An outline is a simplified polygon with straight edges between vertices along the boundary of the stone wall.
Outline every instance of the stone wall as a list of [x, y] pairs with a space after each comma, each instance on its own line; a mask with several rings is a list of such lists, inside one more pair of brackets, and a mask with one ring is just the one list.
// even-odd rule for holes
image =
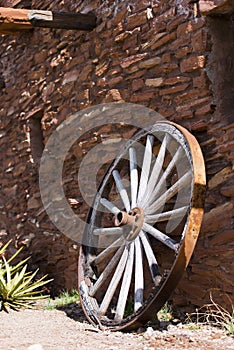
[[[131, 102], [152, 108], [168, 119], [183, 125], [197, 137], [205, 157], [208, 187], [203, 227], [192, 260], [173, 296], [174, 306], [202, 305], [209, 300], [209, 290], [216, 290], [216, 300], [226, 306], [230, 305], [224, 294], [232, 298], [234, 294], [233, 263], [233, 184], [233, 87], [233, 50], [231, 44], [233, 40], [233, 22], [230, 14], [216, 18], [207, 19], [200, 14], [199, 3], [186, 0], [150, 1], [88, 1], [47, 1], [31, 1], [31, 9], [59, 10], [86, 13], [93, 10], [98, 18], [97, 28], [89, 32], [37, 28], [29, 32], [13, 36], [2, 36], [0, 51], [0, 115], [1, 119], [0, 140], [1, 147], [0, 240], [7, 241], [12, 238], [12, 251], [23, 244], [26, 253], [31, 255], [31, 268], [39, 267], [41, 274], [48, 273], [54, 280], [51, 292], [56, 293], [62, 289], [76, 288], [77, 282], [77, 266], [78, 244], [62, 235], [51, 223], [41, 203], [38, 182], [38, 173], [40, 158], [45, 143], [57, 126], [73, 113], [87, 107], [107, 102]], [[97, 134], [91, 133], [75, 147], [68, 158], [69, 174], [66, 184], [66, 193], [74, 210], [85, 217], [86, 209], [76, 185], [69, 184], [70, 179], [76, 178], [76, 171], [85, 152], [96, 142]], [[131, 131], [123, 127], [115, 130], [106, 128], [102, 133], [104, 139], [113, 134], [130, 135]], [[8, 1], [0, 1], [0, 6], [10, 6]], [[11, 6], [20, 6], [20, 0]]]

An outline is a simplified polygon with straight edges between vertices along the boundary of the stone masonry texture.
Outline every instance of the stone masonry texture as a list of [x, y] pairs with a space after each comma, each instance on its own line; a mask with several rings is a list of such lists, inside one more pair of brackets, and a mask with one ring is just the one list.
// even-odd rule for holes
[[[79, 245], [59, 232], [49, 219], [42, 205], [39, 188], [39, 164], [44, 145], [55, 129], [72, 114], [85, 108], [108, 102], [130, 102], [148, 107], [160, 113], [167, 119], [186, 127], [197, 139], [204, 154], [207, 176], [207, 189], [204, 220], [198, 241], [191, 261], [181, 281], [171, 297], [174, 305], [188, 309], [203, 305], [210, 301], [210, 290], [214, 294], [217, 302], [228, 308], [234, 296], [233, 253], [234, 189], [233, 162], [234, 108], [233, 13], [211, 17], [200, 15], [198, 2], [184, 0], [152, 1], [140, 0], [131, 1], [111, 0], [103, 1], [93, 0], [63, 1], [33, 0], [29, 1], [0, 1], [0, 6], [11, 6], [45, 10], [79, 12], [94, 12], [97, 17], [97, 26], [92, 32], [36, 28], [28, 32], [0, 37], [0, 138], [1, 152], [0, 173], [0, 242], [12, 241], [10, 248], [11, 254], [20, 246], [25, 246], [24, 255], [30, 255], [30, 269], [39, 268], [40, 274], [47, 274], [54, 280], [50, 287], [53, 295], [64, 289], [77, 288], [77, 265]], [[87, 211], [75, 179], [82, 159], [89, 149], [99, 140], [106, 140], [110, 137], [131, 137], [132, 130], [124, 126], [116, 128], [105, 126], [101, 131], [90, 133], [74, 146], [67, 157], [64, 169], [64, 191], [74, 211], [84, 218]]]

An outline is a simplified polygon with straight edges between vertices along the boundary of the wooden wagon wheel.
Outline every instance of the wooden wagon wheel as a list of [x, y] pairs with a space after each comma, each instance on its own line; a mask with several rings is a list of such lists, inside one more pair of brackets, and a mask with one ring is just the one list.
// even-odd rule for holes
[[94, 324], [114, 330], [133, 329], [142, 325], [151, 319], [161, 308], [175, 288], [191, 258], [199, 232], [203, 214], [203, 208], [205, 189], [205, 171], [203, 157], [199, 146], [196, 140], [186, 129], [173, 123], [167, 122], [158, 122], [147, 130], [140, 130], [115, 160], [104, 177], [89, 215], [87, 228], [84, 233], [86, 245], [81, 246], [79, 262], [79, 288], [82, 307], [89, 321]]

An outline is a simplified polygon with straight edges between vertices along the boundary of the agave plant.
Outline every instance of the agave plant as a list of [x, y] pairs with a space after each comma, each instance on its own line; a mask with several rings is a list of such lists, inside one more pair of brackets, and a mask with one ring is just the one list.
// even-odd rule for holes
[[9, 242], [0, 249], [0, 311], [3, 310], [8, 312], [9, 309], [17, 310], [22, 307], [32, 307], [33, 303], [37, 300], [47, 298], [48, 296], [43, 294], [41, 287], [52, 280], [46, 280], [47, 274], [38, 280], [35, 281], [34, 279], [38, 271], [32, 272], [27, 272], [27, 263], [28, 258], [21, 261], [17, 264], [13, 266], [10, 264], [15, 257], [21, 252], [22, 248], [19, 249], [12, 257], [7, 260], [4, 255], [5, 252], [10, 242]]

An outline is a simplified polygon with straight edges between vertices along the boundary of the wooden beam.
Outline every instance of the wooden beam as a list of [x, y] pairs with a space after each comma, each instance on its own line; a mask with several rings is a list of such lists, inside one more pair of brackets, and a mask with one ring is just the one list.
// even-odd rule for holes
[[207, 15], [222, 15], [234, 13], [234, 0], [200, 0], [199, 2], [199, 6], [201, 14], [206, 16]]
[[96, 27], [96, 16], [90, 13], [86, 14], [78, 13], [73, 13], [59, 12], [36, 10], [16, 9], [10, 8], [0, 7], [0, 34], [13, 34], [18, 32], [30, 30], [36, 27], [52, 28], [61, 29], [68, 29], [90, 31]]

